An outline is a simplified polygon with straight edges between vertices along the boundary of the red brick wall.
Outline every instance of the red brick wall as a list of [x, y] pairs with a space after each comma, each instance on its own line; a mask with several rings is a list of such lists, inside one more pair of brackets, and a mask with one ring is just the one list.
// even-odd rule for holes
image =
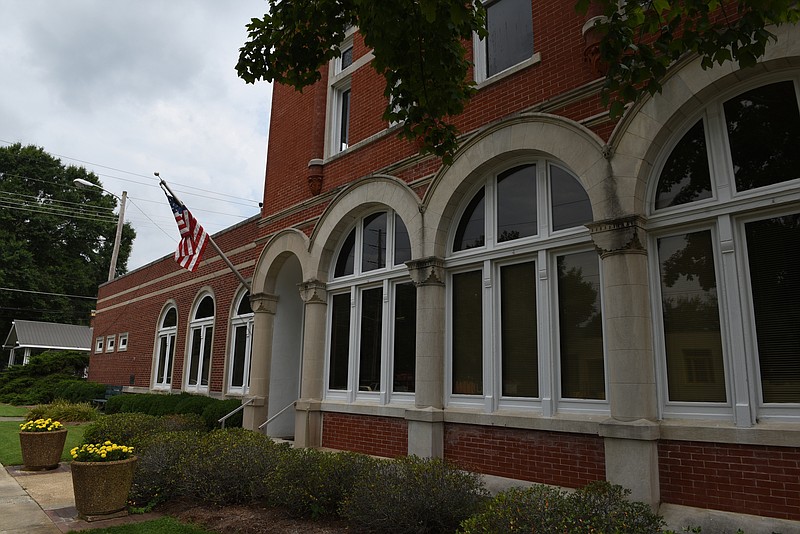
[[385, 457], [398, 457], [407, 455], [408, 447], [408, 437], [407, 422], [403, 419], [333, 413], [328, 412], [323, 414], [323, 434], [322, 445], [333, 449], [344, 450]]
[[446, 424], [445, 429], [445, 458], [465, 468], [482, 473], [573, 488], [581, 487], [593, 481], [605, 479], [605, 463], [603, 438], [596, 436], [505, 428], [501, 427], [454, 424]]
[[779, 447], [693, 442], [663, 441], [659, 443], [659, 475], [662, 502], [795, 520], [800, 520], [800, 447]]

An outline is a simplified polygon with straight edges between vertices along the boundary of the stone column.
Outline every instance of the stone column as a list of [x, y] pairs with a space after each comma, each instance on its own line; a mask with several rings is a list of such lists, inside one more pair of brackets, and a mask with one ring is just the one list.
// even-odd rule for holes
[[327, 293], [325, 284], [317, 280], [311, 280], [299, 284], [300, 294], [305, 304], [301, 385], [301, 398], [295, 403], [295, 447], [320, 447], [322, 440], [322, 423], [321, 402], [324, 391], [324, 373], [327, 314]]
[[257, 293], [250, 296], [251, 307], [254, 313], [254, 321], [251, 345], [251, 360], [250, 383], [248, 393], [243, 400], [252, 402], [245, 406], [243, 416], [243, 427], [248, 429], [255, 430], [268, 418], [268, 409], [271, 365], [272, 361], [272, 345], [275, 315], [279, 298], [275, 295], [264, 293]]
[[424, 457], [442, 457], [444, 453], [444, 432], [443, 415], [444, 385], [446, 295], [444, 281], [444, 261], [436, 256], [406, 262], [417, 291], [415, 397], [415, 408], [406, 411], [406, 417], [408, 424], [408, 453]]
[[659, 502], [657, 442], [659, 436], [655, 368], [652, 346], [652, 326], [644, 219], [636, 214], [615, 219], [596, 222], [588, 225], [597, 250], [602, 260], [602, 278], [604, 305], [603, 313], [611, 418], [600, 425], [600, 435], [605, 438], [606, 475], [608, 481], [632, 489], [631, 498], [657, 507]]

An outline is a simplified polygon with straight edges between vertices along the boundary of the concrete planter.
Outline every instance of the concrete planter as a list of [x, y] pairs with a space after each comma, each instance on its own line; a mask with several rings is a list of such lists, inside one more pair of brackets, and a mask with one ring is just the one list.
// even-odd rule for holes
[[67, 429], [47, 432], [20, 432], [19, 435], [24, 467], [25, 470], [41, 470], [54, 469], [58, 466], [64, 447], [67, 434]]
[[72, 461], [71, 468], [75, 504], [79, 517], [88, 521], [120, 516], [127, 514], [126, 506], [136, 464], [139, 459], [135, 456], [125, 460], [105, 462], [88, 462]]

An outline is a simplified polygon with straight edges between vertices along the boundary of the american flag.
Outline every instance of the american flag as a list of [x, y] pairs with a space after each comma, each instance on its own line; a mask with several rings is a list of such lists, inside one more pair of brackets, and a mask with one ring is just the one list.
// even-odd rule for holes
[[172, 196], [165, 191], [168, 200], [178, 226], [181, 238], [174, 256], [176, 262], [184, 268], [194, 273], [197, 268], [208, 241], [209, 236], [182, 202], [178, 201]]

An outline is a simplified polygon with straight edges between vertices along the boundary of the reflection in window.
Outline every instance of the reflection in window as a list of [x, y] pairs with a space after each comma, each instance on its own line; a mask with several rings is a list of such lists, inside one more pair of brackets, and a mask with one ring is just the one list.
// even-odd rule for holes
[[800, 403], [800, 279], [800, 213], [748, 223], [745, 229], [757, 344], [763, 403]]
[[229, 378], [228, 389], [229, 393], [244, 393], [248, 389], [251, 363], [251, 348], [253, 321], [254, 316], [250, 303], [250, 293], [245, 291], [239, 298], [235, 314], [231, 319], [232, 337], [232, 344], [229, 365]]
[[586, 192], [576, 178], [564, 170], [554, 165], [550, 165], [551, 201], [551, 206], [553, 222], [553, 230], [557, 231], [586, 224], [592, 222], [592, 212], [590, 200]]
[[707, 198], [712, 196], [710, 173], [703, 120], [701, 119], [685, 134], [672, 151], [664, 166], [659, 177], [657, 188], [655, 204], [656, 209], [680, 205]]
[[356, 234], [355, 229], [353, 229], [343, 243], [337, 258], [334, 274], [335, 277], [350, 275], [354, 273], [355, 253], [355, 246]]
[[488, 35], [486, 39], [486, 46], [487, 68], [486, 77], [490, 77], [531, 57], [533, 53], [532, 5], [530, 0], [499, 0], [486, 6]]
[[205, 389], [209, 386], [211, 355], [213, 341], [214, 302], [211, 296], [206, 295], [201, 301], [196, 310], [190, 327], [191, 331], [189, 362], [189, 372], [187, 378], [188, 389]]
[[657, 239], [660, 269], [662, 307], [666, 356], [669, 400], [691, 402], [726, 402], [726, 394], [714, 258], [710, 231], [700, 231]]
[[600, 293], [600, 282], [599, 261], [595, 251], [580, 252], [557, 257], [558, 281], [558, 310], [561, 365], [561, 397], [568, 398], [605, 400], [605, 376]]
[[386, 265], [387, 225], [387, 212], [380, 212], [371, 215], [364, 218], [363, 227], [362, 262], [362, 273], [387, 266]]
[[537, 224], [536, 165], [527, 165], [508, 170], [500, 174], [497, 179], [497, 210], [498, 242], [503, 242], [537, 234]]
[[502, 395], [514, 397], [539, 397], [536, 295], [536, 271], [534, 262], [527, 262], [500, 267], [501, 307]]
[[398, 392], [415, 392], [416, 344], [416, 288], [413, 283], [395, 284], [394, 344], [393, 350], [394, 358], [393, 391]]
[[465, 250], [478, 247], [482, 247], [485, 243], [485, 191], [482, 187], [481, 190], [475, 195], [466, 208], [457, 229], [454, 242], [453, 251]]
[[169, 388], [171, 383], [175, 345], [177, 318], [176, 308], [172, 307], [165, 313], [157, 334], [157, 349], [155, 377], [155, 382], [154, 386], [156, 389]]
[[383, 299], [382, 288], [378, 287], [362, 291], [361, 296], [359, 374], [359, 391], [380, 391], [382, 320], [382, 303]]
[[724, 109], [737, 191], [743, 191], [800, 178], [800, 113], [793, 81], [786, 81], [763, 86], [746, 92], [724, 103]]
[[399, 265], [403, 264], [411, 259], [411, 246], [408, 231], [400, 216], [396, 214], [395, 217], [395, 234], [394, 257], [394, 264]]
[[482, 357], [483, 352], [482, 327], [482, 279], [481, 270], [453, 275], [453, 309], [452, 348], [453, 358], [452, 393], [457, 394], [479, 395], [483, 393]]
[[332, 317], [330, 349], [329, 389], [336, 390], [346, 390], [348, 381], [347, 376], [350, 341], [349, 342], [350, 324], [350, 293], [336, 294], [332, 299]]

